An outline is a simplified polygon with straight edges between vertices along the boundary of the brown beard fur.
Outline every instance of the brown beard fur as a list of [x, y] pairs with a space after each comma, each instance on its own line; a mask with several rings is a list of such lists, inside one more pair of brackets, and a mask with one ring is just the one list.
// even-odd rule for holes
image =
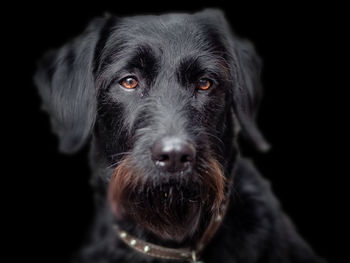
[[214, 159], [210, 157], [205, 167], [198, 167], [194, 177], [187, 174], [186, 178], [175, 176], [166, 180], [159, 180], [145, 176], [145, 173], [135, 168], [131, 158], [127, 157], [122, 160], [115, 170], [110, 182], [108, 198], [113, 211], [117, 219], [121, 219], [126, 216], [130, 217], [138, 224], [159, 237], [165, 240], [171, 240], [180, 242], [186, 238], [194, 234], [198, 228], [201, 221], [201, 215], [206, 212], [211, 216], [217, 214], [224, 197], [225, 179], [220, 164]]

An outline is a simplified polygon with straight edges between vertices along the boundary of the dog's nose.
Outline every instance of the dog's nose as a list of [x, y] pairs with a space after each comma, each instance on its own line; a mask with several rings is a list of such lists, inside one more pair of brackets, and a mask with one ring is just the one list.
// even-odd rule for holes
[[172, 173], [186, 170], [192, 166], [195, 160], [196, 155], [196, 151], [194, 145], [180, 138], [176, 137], [165, 137], [155, 142], [152, 148], [152, 158], [156, 166], [168, 172], [172, 172]]

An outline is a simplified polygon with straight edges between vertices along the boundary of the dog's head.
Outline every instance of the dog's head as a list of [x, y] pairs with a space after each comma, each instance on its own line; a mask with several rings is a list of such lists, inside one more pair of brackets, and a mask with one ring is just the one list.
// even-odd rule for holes
[[266, 150], [268, 146], [256, 126], [254, 119], [261, 92], [259, 83], [260, 61], [250, 43], [233, 36], [221, 12], [213, 9], [191, 15], [181, 14], [119, 18], [112, 16], [94, 20], [84, 33], [56, 52], [51, 52], [43, 59], [35, 80], [44, 101], [44, 107], [50, 114], [54, 131], [59, 137], [61, 150], [65, 152], [76, 152], [92, 136], [94, 141], [94, 148], [99, 159], [113, 168], [113, 172], [105, 175], [109, 185], [109, 199], [118, 220], [127, 218], [144, 227], [149, 231], [165, 239], [180, 241], [192, 235], [208, 223], [205, 218], [217, 212], [225, 194], [225, 184], [231, 168], [235, 150], [233, 145], [239, 126], [248, 138], [261, 150]]

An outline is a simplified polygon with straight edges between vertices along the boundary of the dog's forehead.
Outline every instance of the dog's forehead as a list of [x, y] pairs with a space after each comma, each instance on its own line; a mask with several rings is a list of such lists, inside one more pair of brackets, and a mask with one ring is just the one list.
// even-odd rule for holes
[[153, 15], [131, 16], [122, 18], [121, 20], [129, 29], [134, 30], [142, 29], [148, 31], [152, 31], [156, 29], [158, 33], [160, 32], [177, 29], [182, 29], [185, 31], [190, 30], [194, 30], [198, 25], [203, 24], [209, 24], [213, 26], [219, 26], [225, 19], [223, 13], [219, 10], [212, 9], [208, 9], [201, 12], [193, 13], [169, 13], [158, 15]]
[[116, 28], [115, 35], [116, 39], [123, 39], [123, 43], [128, 43], [128, 46], [136, 45], [140, 43], [147, 43], [156, 46], [165, 46], [168, 48], [174, 47], [178, 49], [181, 48], [199, 48], [203, 45], [213, 40], [217, 41], [222, 31], [222, 26], [219, 21], [222, 17], [221, 13], [214, 10], [208, 10], [203, 12], [191, 14], [181, 13], [174, 13], [159, 15], [149, 15], [128, 17], [122, 18]]
[[230, 43], [225, 20], [222, 14], [213, 10], [190, 14], [183, 14], [175, 13], [156, 16], [152, 15], [136, 16], [120, 18], [112, 20], [112, 24], [106, 23], [107, 29], [102, 30], [101, 39], [97, 47], [102, 49], [96, 49], [96, 66], [98, 74], [103, 75], [108, 78], [118, 72], [146, 66], [152, 68], [152, 65], [173, 71], [179, 68], [183, 61], [194, 61], [200, 59], [210, 66], [222, 65], [229, 57]]

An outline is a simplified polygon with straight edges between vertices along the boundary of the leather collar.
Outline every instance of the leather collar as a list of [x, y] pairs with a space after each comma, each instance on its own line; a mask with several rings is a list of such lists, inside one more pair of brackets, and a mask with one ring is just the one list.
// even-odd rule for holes
[[221, 206], [218, 214], [213, 216], [196, 249], [192, 250], [185, 248], [181, 248], [177, 249], [173, 248], [169, 248], [157, 245], [144, 241], [133, 236], [122, 230], [115, 224], [115, 229], [120, 239], [127, 245], [131, 248], [145, 255], [151, 256], [156, 258], [172, 260], [184, 261], [188, 261], [194, 263], [200, 263], [200, 261], [197, 261], [200, 256], [200, 254], [204, 248], [215, 235], [222, 222], [227, 210], [229, 201], [229, 197], [228, 196]]

